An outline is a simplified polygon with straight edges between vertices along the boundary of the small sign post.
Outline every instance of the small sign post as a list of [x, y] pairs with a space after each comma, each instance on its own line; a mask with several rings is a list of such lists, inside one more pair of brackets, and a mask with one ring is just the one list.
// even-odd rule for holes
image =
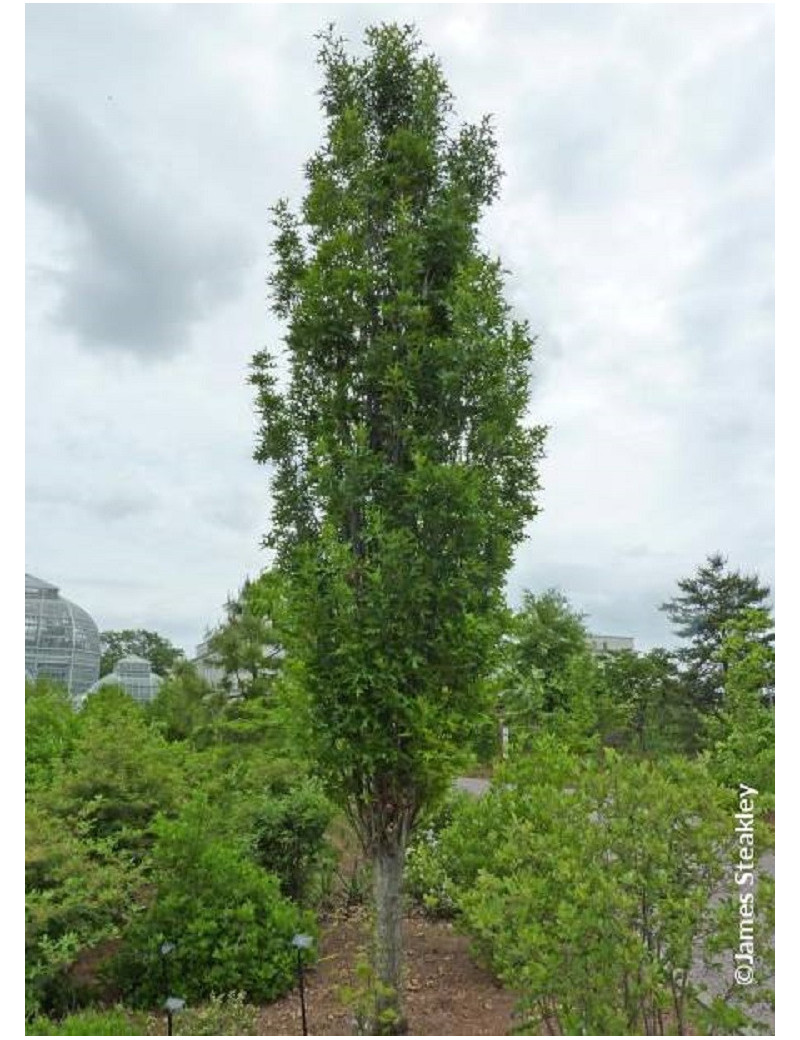
[[161, 945], [159, 949], [161, 957], [164, 990], [167, 995], [164, 1005], [167, 1018], [167, 1036], [173, 1036], [173, 1016], [175, 1012], [182, 1010], [185, 1006], [185, 1000], [170, 995], [169, 957], [175, 949], [175, 944], [166, 940]]
[[183, 1010], [185, 1006], [185, 1002], [182, 998], [174, 997], [168, 997], [164, 1005], [167, 1015], [167, 1036], [173, 1036], [173, 1013]]
[[304, 1036], [308, 1036], [304, 986], [304, 974], [303, 951], [310, 948], [313, 944], [313, 940], [311, 936], [304, 934], [295, 934], [290, 942], [297, 952], [297, 967], [300, 997], [301, 1003], [302, 1031]]

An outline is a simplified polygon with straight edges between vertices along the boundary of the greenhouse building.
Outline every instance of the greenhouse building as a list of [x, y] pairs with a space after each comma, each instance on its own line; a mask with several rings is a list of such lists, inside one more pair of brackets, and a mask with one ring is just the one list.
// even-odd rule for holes
[[59, 595], [58, 587], [26, 573], [25, 602], [25, 671], [28, 678], [46, 677], [65, 685], [72, 697], [76, 700], [98, 679], [101, 653], [98, 628], [88, 613], [80, 607]]
[[85, 693], [81, 701], [101, 688], [109, 686], [119, 686], [130, 696], [139, 703], [146, 703], [154, 699], [162, 682], [161, 677], [152, 671], [149, 661], [141, 657], [132, 655], [120, 659], [112, 672], [105, 675], [90, 688]]

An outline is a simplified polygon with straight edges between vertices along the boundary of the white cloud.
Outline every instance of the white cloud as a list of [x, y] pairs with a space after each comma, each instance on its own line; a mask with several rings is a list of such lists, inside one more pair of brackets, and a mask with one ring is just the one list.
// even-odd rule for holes
[[773, 245], [773, 13], [767, 5], [750, 5], [33, 5], [27, 13], [27, 70], [33, 103], [51, 120], [29, 186], [27, 352], [28, 569], [57, 582], [106, 627], [156, 627], [190, 649], [244, 577], [266, 559], [258, 544], [269, 517], [268, 474], [250, 460], [256, 424], [245, 373], [252, 353], [281, 334], [265, 308], [269, 206], [282, 194], [300, 198], [302, 164], [321, 139], [313, 33], [335, 19], [357, 45], [362, 26], [380, 20], [418, 21], [424, 40], [440, 57], [464, 119], [494, 112], [506, 178], [502, 196], [485, 222], [484, 239], [511, 271], [508, 297], [540, 336], [531, 416], [553, 426], [543, 470], [543, 506], [509, 581], [510, 592], [559, 584], [600, 630], [634, 634], [644, 644], [668, 638], [657, 604], [713, 549], [772, 583]]

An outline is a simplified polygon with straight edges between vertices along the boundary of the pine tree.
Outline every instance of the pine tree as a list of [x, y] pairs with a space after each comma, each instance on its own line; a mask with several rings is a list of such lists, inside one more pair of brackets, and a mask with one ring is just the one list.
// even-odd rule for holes
[[[728, 568], [726, 558], [719, 552], [710, 555], [694, 576], [677, 581], [681, 594], [662, 604], [660, 609], [666, 613], [675, 628], [676, 634], [688, 642], [678, 652], [693, 703], [701, 710], [708, 711], [718, 705], [723, 695], [725, 665], [720, 653], [729, 625], [748, 610], [764, 607], [770, 596], [770, 588], [762, 584], [756, 575], [748, 575]], [[771, 621], [751, 635], [754, 639], [770, 644], [773, 637]]]

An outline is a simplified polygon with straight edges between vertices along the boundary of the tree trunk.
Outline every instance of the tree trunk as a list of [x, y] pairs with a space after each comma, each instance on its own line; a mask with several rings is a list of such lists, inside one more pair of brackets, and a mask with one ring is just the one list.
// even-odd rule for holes
[[373, 854], [374, 890], [376, 920], [375, 943], [376, 1004], [375, 1035], [404, 1035], [408, 1029], [402, 1007], [403, 980], [402, 975], [402, 885], [405, 854], [405, 842], [398, 842], [379, 846]]

